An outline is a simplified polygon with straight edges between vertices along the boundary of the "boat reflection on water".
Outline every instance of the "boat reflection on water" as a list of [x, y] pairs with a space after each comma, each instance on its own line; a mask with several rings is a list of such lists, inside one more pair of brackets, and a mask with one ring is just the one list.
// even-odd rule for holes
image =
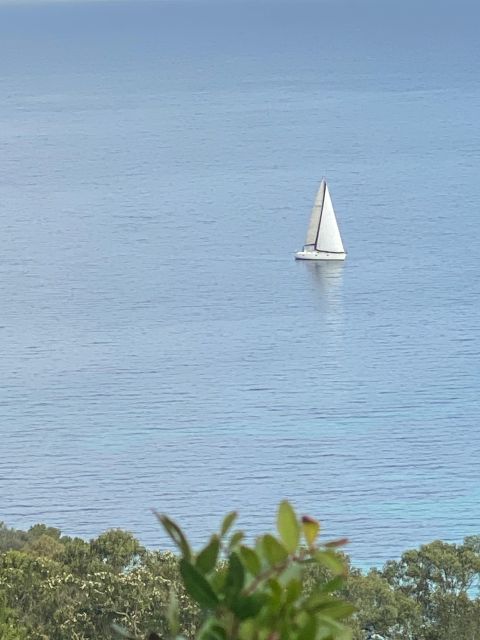
[[341, 261], [305, 261], [303, 265], [309, 272], [313, 286], [313, 290], [319, 294], [320, 299], [329, 303], [339, 303], [341, 300], [343, 280], [343, 272], [345, 267], [345, 263]]
[[313, 295], [311, 295], [311, 304], [314, 309], [321, 311], [324, 325], [339, 325], [342, 323], [343, 311], [343, 279], [345, 263], [341, 261], [324, 261], [320, 262], [306, 261], [301, 264], [308, 272], [310, 277], [306, 281], [306, 285], [310, 284], [310, 288]]
[[306, 330], [310, 333], [309, 344], [314, 345], [316, 356], [323, 364], [323, 372], [327, 365], [334, 368], [338, 366], [345, 351], [344, 279], [344, 270], [348, 265], [342, 261], [324, 261], [320, 262], [306, 261], [300, 265], [307, 270], [309, 274], [304, 274], [305, 304], [308, 311], [304, 317]]

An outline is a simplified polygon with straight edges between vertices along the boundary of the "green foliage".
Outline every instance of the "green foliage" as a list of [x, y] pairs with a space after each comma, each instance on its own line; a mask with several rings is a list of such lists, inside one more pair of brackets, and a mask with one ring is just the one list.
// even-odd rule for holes
[[26, 630], [22, 628], [14, 611], [10, 609], [6, 606], [3, 594], [0, 594], [0, 638], [3, 640], [27, 640]]
[[103, 563], [108, 565], [118, 572], [131, 568], [138, 564], [145, 550], [134, 537], [131, 533], [117, 529], [110, 530], [102, 534], [95, 540], [91, 544], [91, 550]]
[[[279, 505], [277, 517], [278, 536], [266, 534], [258, 538], [254, 546], [243, 544], [244, 534], [240, 531], [229, 533], [236, 517], [233, 512], [224, 519], [219, 532], [195, 555], [187, 538], [178, 525], [165, 516], [159, 515], [159, 520], [181, 553], [180, 572], [186, 592], [199, 607], [202, 617], [202, 624], [196, 635], [197, 640], [344, 640], [351, 638], [350, 629], [342, 623], [355, 611], [352, 605], [340, 599], [335, 593], [343, 583], [346, 566], [344, 559], [334, 550], [316, 543], [319, 525], [311, 518], [298, 519], [291, 505], [285, 501]], [[312, 565], [323, 568], [325, 577], [305, 589], [304, 580]], [[178, 618], [179, 605], [171, 614], [173, 620]], [[171, 628], [172, 638], [178, 633], [178, 624]]]
[[[421, 629], [421, 638], [427, 640], [469, 640], [480, 634], [480, 604], [478, 598], [478, 588], [480, 577], [480, 538], [472, 536], [465, 540], [463, 545], [450, 544], [440, 541], [435, 541], [418, 549], [405, 552], [399, 561], [387, 563], [382, 574], [399, 598], [408, 599], [417, 609], [421, 623], [414, 626]], [[471, 597], [476, 592], [475, 600]]]
[[[289, 507], [282, 505], [277, 518], [278, 533], [260, 536], [253, 544], [247, 544], [242, 532], [234, 529], [236, 513], [229, 514], [219, 529], [196, 554], [173, 527], [173, 535], [190, 555], [181, 559], [170, 552], [146, 551], [131, 534], [118, 530], [108, 531], [90, 542], [62, 535], [57, 529], [38, 524], [27, 531], [19, 531], [0, 524], [0, 640], [112, 640], [113, 625], [128, 630], [128, 637], [157, 639], [180, 636], [186, 640], [227, 640], [234, 631], [241, 640], [280, 640], [287, 636], [300, 640], [311, 640], [315, 633], [311, 612], [331, 618], [349, 613], [342, 603], [350, 602], [356, 609], [349, 620], [354, 640], [381, 638], [388, 640], [474, 640], [480, 637], [480, 600], [478, 596], [480, 577], [480, 536], [470, 536], [461, 544], [449, 544], [438, 541], [404, 553], [400, 559], [366, 574], [349, 567], [348, 558], [337, 551], [336, 544], [318, 545], [319, 524], [306, 516], [295, 527]], [[291, 550], [299, 529], [301, 537], [296, 550]]]
[[357, 611], [354, 618], [355, 637], [361, 638], [363, 629], [371, 627], [381, 636], [393, 640], [404, 640], [415, 638], [422, 625], [421, 608], [407, 596], [391, 586], [378, 570], [372, 570], [367, 575], [363, 575], [359, 572], [352, 572], [343, 592], [347, 600], [357, 603]]
[[112, 623], [127, 626], [136, 634], [145, 634], [148, 629], [158, 628], [163, 634], [168, 628], [166, 606], [173, 586], [181, 607], [180, 624], [184, 633], [191, 638], [199, 622], [197, 608], [188, 598], [182, 586], [177, 558], [171, 553], [148, 552], [127, 532], [113, 531], [103, 534], [89, 543], [76, 538], [62, 537], [52, 530], [53, 536], [48, 535], [45, 528], [38, 527], [28, 532], [18, 532], [2, 528], [5, 552], [0, 554], [0, 640], [90, 640], [112, 640]]

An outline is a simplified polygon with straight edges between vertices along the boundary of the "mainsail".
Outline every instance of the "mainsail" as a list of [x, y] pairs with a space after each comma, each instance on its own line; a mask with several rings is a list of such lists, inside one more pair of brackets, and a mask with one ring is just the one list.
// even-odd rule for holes
[[344, 253], [344, 249], [337, 223], [333, 206], [328, 187], [325, 180], [323, 179], [318, 190], [312, 211], [305, 243], [305, 250], [313, 250], [334, 253]]
[[305, 244], [305, 248], [310, 247], [308, 248], [314, 249], [316, 244], [324, 200], [326, 187], [326, 183], [323, 179], [316, 196], [309, 223]]
[[323, 179], [322, 182], [324, 189], [324, 195], [315, 243], [315, 250], [333, 253], [344, 253], [344, 249], [336, 219], [334, 210], [328, 187]]

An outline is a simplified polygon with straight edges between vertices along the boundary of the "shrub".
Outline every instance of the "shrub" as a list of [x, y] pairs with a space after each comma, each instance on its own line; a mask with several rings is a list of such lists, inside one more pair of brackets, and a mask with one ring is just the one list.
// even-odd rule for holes
[[[290, 504], [285, 500], [279, 506], [277, 518], [277, 535], [267, 534], [260, 536], [253, 545], [249, 546], [242, 531], [231, 531], [237, 515], [234, 511], [226, 516], [220, 528], [199, 552], [194, 552], [181, 528], [166, 516], [158, 514], [158, 519], [180, 552], [180, 573], [186, 592], [201, 610], [201, 624], [196, 634], [197, 640], [348, 640], [352, 634], [343, 622], [354, 611], [354, 607], [340, 599], [336, 593], [342, 586], [346, 572], [345, 562], [335, 549], [345, 541], [336, 541], [322, 545], [318, 543], [320, 524], [311, 517], [298, 518]], [[180, 638], [180, 608], [176, 594], [172, 590], [167, 615], [171, 638]], [[322, 568], [324, 577], [307, 587], [305, 579], [312, 565]], [[117, 632], [126, 637], [135, 637], [117, 626]], [[155, 632], [148, 637], [153, 640], [159, 637]]]

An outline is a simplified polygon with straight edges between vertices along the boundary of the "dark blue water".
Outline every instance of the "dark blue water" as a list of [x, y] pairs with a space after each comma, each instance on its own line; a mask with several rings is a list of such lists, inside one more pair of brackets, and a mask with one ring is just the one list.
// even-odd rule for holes
[[[296, 2], [273, 4], [141, 3], [0, 7], [0, 450], [0, 519], [20, 528], [41, 521], [87, 537], [114, 525], [130, 529], [149, 545], [166, 543], [150, 512], [151, 506], [177, 517], [200, 543], [226, 510], [239, 508], [242, 522], [252, 534], [272, 525], [275, 502], [288, 496], [300, 510], [321, 518], [327, 535], [348, 535], [356, 564], [378, 563], [433, 537], [456, 541], [480, 531], [480, 376], [479, 372], [480, 220], [480, 86], [478, 74], [480, 59], [473, 9], [394, 9]], [[292, 253], [302, 246], [314, 193], [323, 174], [328, 178], [348, 256], [345, 264], [295, 264]]]

